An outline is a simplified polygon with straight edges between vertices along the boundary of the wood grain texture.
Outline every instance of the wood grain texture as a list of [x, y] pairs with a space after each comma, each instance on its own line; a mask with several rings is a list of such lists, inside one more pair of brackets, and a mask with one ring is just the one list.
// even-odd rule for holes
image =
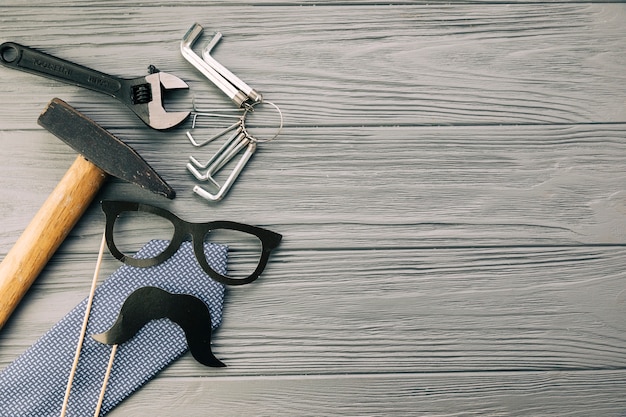
[[[105, 96], [0, 67], [4, 99], [0, 104], [0, 216], [0, 256], [4, 256], [76, 156], [74, 152], [35, 123], [50, 97], [61, 97], [135, 148], [178, 192], [173, 202], [111, 178], [97, 197], [138, 200], [165, 207], [190, 221], [234, 220], [270, 228], [285, 236], [264, 274], [254, 285], [228, 289], [223, 324], [214, 336], [214, 352], [229, 368], [205, 369], [187, 355], [112, 412], [111, 416], [298, 415], [494, 415], [617, 416], [625, 414], [626, 342], [626, 193], [626, 139], [624, 26], [626, 7], [623, 3], [523, 2], [458, 2], [449, 4], [353, 2], [176, 3], [104, 1], [94, 5], [57, 0], [35, 8], [13, 1], [0, 8], [0, 39], [21, 42], [109, 73], [136, 77], [151, 63], [190, 82], [191, 92], [170, 97], [169, 108], [186, 108], [193, 93], [200, 108], [228, 109], [232, 104], [181, 58], [177, 43], [194, 20], [225, 35], [214, 56], [244, 80], [282, 107], [286, 126], [278, 141], [262, 145], [226, 199], [211, 206], [190, 192], [195, 182], [184, 166], [190, 154], [205, 161], [216, 146], [194, 149], [184, 136], [191, 123], [169, 132], [151, 132], [116, 102]], [[94, 202], [55, 255], [0, 336], [0, 369], [6, 366], [87, 295], [105, 218]], [[219, 121], [202, 118], [193, 133], [206, 138], [220, 126]], [[109, 276], [120, 264], [107, 255], [100, 276]], [[271, 135], [271, 126], [256, 131]]]
[[[203, 404], [204, 408], [185, 415], [199, 417], [218, 409], [222, 416], [357, 415], [361, 416], [380, 415], [398, 416], [421, 415], [452, 416], [499, 416], [532, 415], [554, 416], [622, 415], [625, 404], [623, 398], [624, 373], [620, 371], [577, 373], [566, 372], [528, 373], [427, 374], [418, 376], [411, 374], [379, 375], [348, 375], [337, 377], [319, 377], [205, 378], [176, 379], [177, 390], [167, 390], [174, 381], [163, 379], [151, 383], [151, 390], [144, 389], [111, 413], [110, 416], [126, 416], [179, 415], [156, 407], [155, 403], [164, 400], [175, 409], [189, 409], [190, 404]], [[161, 397], [155, 396], [161, 387]], [[562, 404], [568, 404], [566, 411]]]
[[[0, 18], [0, 37], [32, 46], [105, 72], [128, 77], [143, 75], [149, 63], [188, 80], [201, 105], [211, 108], [230, 107], [230, 102], [178, 53], [178, 44], [191, 24], [200, 19], [209, 33], [220, 29], [225, 35], [215, 57], [285, 110], [288, 125], [327, 125], [504, 124], [626, 122], [625, 93], [614, 87], [624, 82], [622, 49], [624, 4], [550, 4], [546, 5], [448, 6], [397, 6], [255, 7], [129, 7], [121, 14], [118, 7], [51, 7], [37, 8], [38, 19], [31, 19], [32, 8], [9, 8]], [[105, 126], [140, 126], [109, 97], [0, 67], [1, 74], [15, 81], [5, 87], [8, 94], [19, 94], [24, 98], [13, 106], [5, 128], [26, 129], [41, 105], [36, 97], [59, 95], [81, 108], [93, 109], [99, 122]], [[38, 31], [45, 31], [45, 36], [31, 36]], [[246, 16], [246, 25], [241, 24], [241, 16]]]
[[[564, 0], [511, 0], [505, 2], [501, 0], [459, 0], [440, 2], [435, 2], [423, 0], [397, 0], [392, 3], [376, 0], [302, 0], [298, 1], [290, 0], [256, 0], [246, 1], [238, 0], [225, 2], [218, 0], [209, 1], [195, 0], [184, 0], [176, 3], [181, 6], [201, 6], [213, 8], [238, 7], [264, 7], [287, 6], [295, 7], [310, 6], [329, 6], [333, 7], [340, 6], [344, 7], [349, 6], [353, 7], [366, 5], [377, 6], [430, 6], [441, 7], [474, 5], [478, 6], [483, 5], [519, 4], [554, 3], [564, 3]], [[162, 1], [133, 1], [131, 7], [156, 7], [171, 6], [172, 2]], [[72, 0], [51, 0], [45, 3], [57, 7], [89, 7], [89, 4], [79, 4]], [[104, 0], [98, 2], [98, 6], [117, 7], [126, 7], [130, 5], [123, 0]], [[7, 0], [2, 5], [10, 7], [21, 7], [28, 6], [29, 1]], [[615, 3], [615, 1], [605, 0], [571, 0], [566, 3], [590, 4], [595, 3]]]

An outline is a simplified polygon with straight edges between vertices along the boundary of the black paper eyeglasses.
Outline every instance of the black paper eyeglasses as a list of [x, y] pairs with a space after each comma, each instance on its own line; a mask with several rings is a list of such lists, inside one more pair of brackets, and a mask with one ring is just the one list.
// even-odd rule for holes
[[[191, 235], [195, 255], [202, 269], [213, 279], [226, 285], [239, 285], [248, 284], [258, 278], [266, 266], [271, 251], [277, 247], [282, 238], [280, 234], [261, 228], [231, 221], [215, 221], [204, 223], [190, 223], [179, 218], [167, 210], [141, 203], [116, 201], [102, 201], [101, 205], [106, 217], [105, 238], [110, 251], [114, 257], [128, 265], [138, 267], [148, 267], [156, 265], [171, 257], [178, 249], [187, 236]], [[151, 228], [157, 231], [171, 230], [170, 243], [162, 252], [149, 257], [133, 257], [135, 251], [124, 243], [125, 238], [124, 225], [136, 220], [137, 213], [146, 218], [156, 218], [164, 224]], [[204, 244], [208, 242], [226, 244], [229, 248], [229, 272], [225, 275], [214, 270], [206, 256]], [[133, 239], [137, 239], [136, 227], [134, 228]], [[146, 236], [141, 236], [141, 237], [145, 244]]]

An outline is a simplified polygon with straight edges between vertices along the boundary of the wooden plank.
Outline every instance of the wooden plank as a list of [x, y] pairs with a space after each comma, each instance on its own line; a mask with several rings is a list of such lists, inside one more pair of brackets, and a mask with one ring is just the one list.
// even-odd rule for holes
[[[217, 0], [212, 1], [190, 0], [176, 3], [181, 6], [201, 6], [215, 8], [253, 6], [255, 9], [261, 7], [287, 6], [294, 7], [312, 6], [319, 7], [329, 6], [356, 7], [365, 5], [378, 6], [412, 6], [416, 5], [436, 7], [462, 6], [473, 5], [480, 6], [506, 3], [514, 5], [518, 4], [555, 3], [564, 3], [563, 0], [463, 0], [446, 1], [441, 4], [425, 0], [396, 0], [392, 3], [376, 0], [344, 0], [340, 1], [332, 0], [301, 0], [297, 1], [291, 0], [255, 0], [241, 1], [241, 0], [225, 2]], [[132, 4], [123, 0], [105, 0], [98, 3], [99, 6], [116, 7], [166, 7], [171, 6], [172, 2], [162, 1], [133, 1]], [[90, 7], [75, 0], [51, 0], [45, 4], [57, 7]], [[592, 4], [590, 3], [617, 3], [617, 0], [572, 0], [567, 3]], [[3, 7], [24, 7], [24, 4], [16, 0], [9, 0], [3, 3]]]
[[[626, 307], [624, 287], [625, 248], [580, 247], [576, 248], [483, 248], [351, 251], [345, 250], [313, 251], [291, 250], [287, 247], [278, 251], [265, 275], [254, 285], [228, 289], [223, 325], [213, 339], [213, 352], [230, 367], [223, 374], [230, 376], [279, 375], [327, 375], [397, 373], [614, 370], [626, 368], [623, 315]], [[0, 335], [0, 366], [6, 366], [86, 295], [89, 281], [87, 272], [82, 277], [76, 271], [94, 267], [66, 257], [63, 262], [55, 262], [29, 295], [29, 301]], [[178, 377], [196, 376], [204, 368], [191, 359], [177, 364], [170, 372]], [[104, 274], [119, 264], [109, 259]]]
[[164, 378], [151, 382], [148, 389], [141, 390], [112, 412], [110, 416], [179, 416], [182, 409], [187, 417], [200, 417], [218, 411], [223, 416], [359, 415], [412, 416], [434, 415], [441, 416], [464, 416], [557, 415], [561, 416], [620, 415], [626, 406], [622, 388], [626, 382], [624, 370], [601, 372], [585, 372], [440, 374], [348, 375], [340, 377], [306, 376], [283, 378], [270, 376], [259, 378], [234, 378], [213, 376], [201, 378]]
[[[626, 122], [624, 90], [614, 87], [623, 83], [622, 53], [624, 4], [556, 4], [516, 4], [381, 7], [364, 5], [312, 7], [271, 6], [250, 8], [241, 6], [217, 7], [186, 6], [129, 8], [121, 14], [118, 7], [47, 7], [37, 9], [38, 20], [32, 20], [32, 7], [9, 7], [0, 17], [0, 38], [24, 43], [100, 70], [128, 77], [141, 75], [149, 63], [189, 81], [200, 105], [211, 108], [231, 107], [230, 102], [180, 55], [178, 48], [182, 36], [194, 20], [201, 20], [207, 31], [221, 30], [225, 36], [215, 55], [221, 62], [284, 109], [288, 125], [300, 125], [509, 124]], [[112, 98], [0, 67], [1, 78], [13, 80], [4, 86], [6, 96], [19, 97], [2, 115], [2, 127], [19, 129], [33, 126], [39, 109], [55, 94], [77, 106], [92, 108], [97, 120], [108, 126], [140, 126], [133, 116], [124, 112]], [[189, 106], [189, 96], [172, 101], [172, 106]], [[241, 24], [241, 15], [246, 16], [246, 24]]]
[[[138, 199], [168, 208], [190, 220], [236, 219], [274, 228], [284, 233], [289, 245], [299, 249], [332, 248], [420, 248], [456, 246], [622, 244], [626, 229], [623, 156], [626, 151], [626, 125], [537, 126], [346, 128], [288, 128], [277, 141], [262, 145], [227, 198], [219, 204], [209, 204], [190, 191], [196, 181], [185, 169], [188, 155], [206, 160], [214, 148], [200, 149], [191, 147], [183, 132], [177, 132], [174, 139], [162, 140], [145, 131], [118, 131], [178, 192], [177, 199], [170, 201], [115, 179], [106, 185], [99, 198]], [[3, 141], [7, 149], [1, 158], [2, 184], [7, 198], [3, 200], [3, 227], [0, 233], [0, 253], [6, 253], [21, 231], [69, 166], [75, 153], [44, 129], [4, 132]], [[95, 205], [85, 217], [78, 236], [91, 236], [97, 244], [104, 217]], [[208, 136], [208, 130], [198, 130], [198, 134]]]

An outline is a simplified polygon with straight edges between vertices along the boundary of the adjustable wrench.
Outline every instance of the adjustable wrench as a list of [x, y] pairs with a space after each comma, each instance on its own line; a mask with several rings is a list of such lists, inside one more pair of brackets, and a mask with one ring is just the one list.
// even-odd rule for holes
[[155, 72], [143, 77], [128, 79], [108, 75], [13, 42], [6, 42], [0, 45], [0, 61], [3, 65], [97, 91], [111, 96], [119, 100], [129, 108], [147, 125], [158, 130], [163, 130], [171, 128], [181, 123], [189, 116], [190, 112], [167, 112], [163, 106], [162, 92], [166, 90], [188, 88], [187, 84], [176, 76], [161, 72]]

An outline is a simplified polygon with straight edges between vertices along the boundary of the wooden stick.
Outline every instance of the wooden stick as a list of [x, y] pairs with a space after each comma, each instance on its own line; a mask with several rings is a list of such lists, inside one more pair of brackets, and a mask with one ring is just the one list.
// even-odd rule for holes
[[94, 417], [99, 417], [100, 413], [108, 383], [113, 366], [116, 353], [119, 345], [115, 344], [112, 347], [108, 364], [106, 370], [98, 401], [94, 413]]
[[0, 329], [2, 328], [22, 298], [51, 257], [89, 205], [107, 177], [105, 172], [79, 155], [14, 245], [0, 265]]
[[66, 413], [74, 378], [77, 368], [85, 336], [96, 288], [103, 256], [106, 240], [105, 234], [103, 231], [102, 239], [91, 285], [80, 334], [78, 339], [73, 362], [67, 384], [60, 417], [64, 417]]

